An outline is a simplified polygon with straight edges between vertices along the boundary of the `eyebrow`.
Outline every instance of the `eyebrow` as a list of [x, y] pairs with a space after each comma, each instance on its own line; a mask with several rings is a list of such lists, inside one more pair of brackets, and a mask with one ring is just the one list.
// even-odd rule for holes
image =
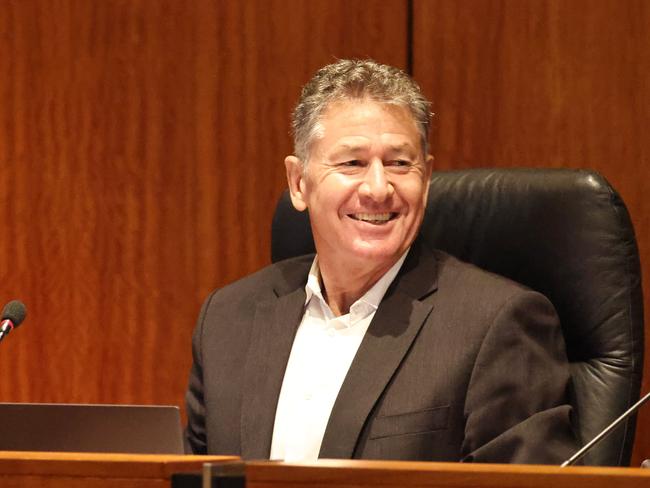
[[402, 142], [404, 143], [391, 145], [391, 150], [398, 151], [405, 149], [411, 149], [414, 147], [408, 142]]
[[368, 150], [368, 146], [366, 145], [349, 144], [343, 143], [345, 144], [337, 145], [334, 149], [330, 154], [330, 157], [333, 158], [339, 157], [344, 154], [357, 154], [362, 153]]
[[409, 156], [413, 156], [417, 153], [417, 149], [407, 142], [399, 144], [391, 145], [388, 150], [389, 153], [399, 153], [406, 152]]
[[339, 151], [347, 150], [351, 152], [357, 152], [361, 151], [366, 150], [368, 146], [363, 144], [353, 144], [343, 143], [337, 146], [336, 145], [336, 150]]

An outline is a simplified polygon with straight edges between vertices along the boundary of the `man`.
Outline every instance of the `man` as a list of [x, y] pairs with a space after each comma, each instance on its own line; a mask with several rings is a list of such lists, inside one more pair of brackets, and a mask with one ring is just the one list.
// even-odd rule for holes
[[427, 248], [416, 238], [424, 213], [433, 158], [427, 152], [427, 134], [430, 121], [429, 105], [414, 82], [400, 70], [370, 61], [341, 60], [318, 71], [304, 89], [294, 114], [295, 154], [284, 159], [292, 202], [296, 209], [309, 211], [317, 254], [281, 262], [213, 293], [203, 307], [193, 342], [194, 360], [187, 397], [188, 416], [187, 439], [191, 451], [275, 459], [356, 458], [502, 462], [559, 463], [576, 449], [566, 397], [569, 374], [561, 331], [552, 305], [541, 295], [512, 282]]

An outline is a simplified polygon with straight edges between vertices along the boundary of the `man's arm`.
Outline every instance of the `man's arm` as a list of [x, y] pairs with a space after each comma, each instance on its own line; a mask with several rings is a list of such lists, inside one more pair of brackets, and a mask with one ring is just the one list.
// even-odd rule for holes
[[203, 330], [203, 324], [210, 297], [204, 304], [200, 313], [197, 325], [193, 334], [192, 343], [193, 364], [190, 373], [188, 388], [186, 395], [186, 399], [187, 425], [184, 434], [185, 448], [185, 452], [189, 454], [207, 454], [207, 439], [205, 427], [205, 409], [203, 383], [202, 355], [201, 346]]
[[570, 422], [571, 408], [568, 404], [568, 387], [570, 376], [562, 333], [558, 318], [550, 302], [538, 293], [526, 291], [517, 294], [505, 303], [497, 313], [482, 343], [471, 377], [464, 410], [466, 422], [462, 453], [464, 461], [555, 464], [569, 457], [579, 447]]

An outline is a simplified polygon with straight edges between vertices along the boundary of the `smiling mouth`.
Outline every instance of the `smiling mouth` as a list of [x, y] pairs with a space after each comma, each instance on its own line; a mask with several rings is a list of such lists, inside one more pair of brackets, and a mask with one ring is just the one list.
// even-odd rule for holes
[[355, 220], [373, 224], [378, 225], [384, 224], [397, 217], [398, 214], [394, 212], [386, 212], [384, 213], [357, 213], [347, 215], [351, 218]]

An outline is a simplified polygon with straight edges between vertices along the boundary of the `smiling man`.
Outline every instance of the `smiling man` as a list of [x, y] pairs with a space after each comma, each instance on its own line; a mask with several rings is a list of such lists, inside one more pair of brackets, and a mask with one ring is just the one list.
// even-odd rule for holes
[[186, 432], [188, 447], [194, 453], [237, 454], [247, 458], [312, 460], [318, 457], [455, 461], [558, 463], [577, 449], [566, 398], [569, 374], [561, 331], [552, 305], [542, 295], [429, 248], [417, 239], [425, 207], [433, 159], [428, 153], [429, 106], [415, 82], [400, 70], [371, 61], [342, 60], [322, 68], [304, 88], [294, 114], [295, 154], [284, 159], [293, 206], [300, 211], [309, 211], [317, 254], [283, 261], [213, 293], [203, 307], [193, 341], [194, 362], [187, 395], [188, 421]]
[[351, 305], [376, 283], [404, 254], [417, 235], [423, 216], [433, 158], [424, 154], [417, 123], [407, 108], [366, 99], [332, 102], [323, 112], [318, 124], [318, 134], [311, 143], [308, 157], [288, 156], [285, 161], [292, 202], [299, 211], [309, 209], [315, 243], [318, 250], [320, 275], [327, 293], [327, 302], [335, 316], [347, 314]]

